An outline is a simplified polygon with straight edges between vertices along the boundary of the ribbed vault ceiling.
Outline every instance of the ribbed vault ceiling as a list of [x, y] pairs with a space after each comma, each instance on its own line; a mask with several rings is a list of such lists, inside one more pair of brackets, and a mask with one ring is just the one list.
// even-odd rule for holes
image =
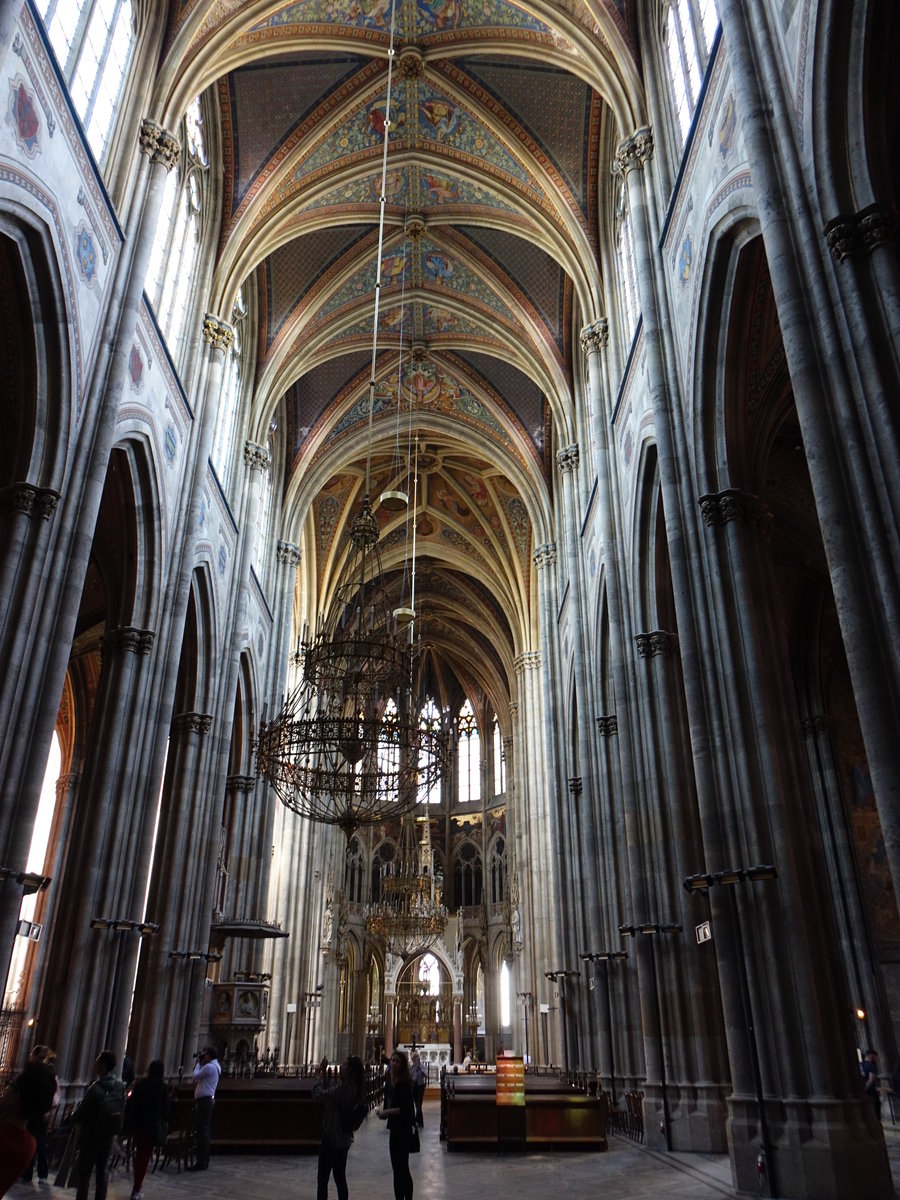
[[[601, 126], [626, 105], [634, 31], [626, 0], [522, 4], [490, 0], [397, 0], [375, 413], [369, 447], [367, 388], [370, 370], [382, 152], [387, 91], [390, 0], [305, 0], [292, 4], [199, 0], [175, 6], [164, 72], [173, 111], [206, 86], [215, 88], [222, 128], [222, 214], [214, 292], [223, 312], [241, 285], [255, 295], [258, 323], [254, 430], [263, 441], [274, 418], [284, 438], [285, 535], [303, 544], [313, 604], [326, 604], [343, 532], [359, 505], [371, 453], [374, 499], [387, 483], [410, 485], [410, 442], [418, 444], [416, 606], [432, 675], [483, 690], [501, 712], [514, 692], [513, 659], [534, 641], [533, 548], [550, 535], [553, 450], [575, 438], [571, 403], [578, 320], [596, 316], [600, 284], [597, 264]], [[384, 556], [398, 596], [408, 587], [412, 521], [378, 509]]]

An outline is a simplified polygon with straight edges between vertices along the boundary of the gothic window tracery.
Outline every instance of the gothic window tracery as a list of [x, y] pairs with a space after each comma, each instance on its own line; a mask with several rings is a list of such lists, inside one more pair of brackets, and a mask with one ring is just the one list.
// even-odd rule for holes
[[467, 839], [459, 847], [456, 853], [454, 868], [454, 891], [456, 904], [465, 907], [481, 905], [483, 889], [483, 870], [481, 856], [475, 843]]
[[346, 891], [349, 902], [355, 904], [363, 904], [363, 878], [364, 874], [363, 853], [358, 838], [354, 837], [349, 844], [346, 857]]
[[206, 189], [208, 184], [209, 164], [204, 138], [202, 108], [198, 96], [188, 108], [184, 118], [184, 138], [179, 167], [168, 174], [152, 253], [149, 261], [145, 289], [170, 352], [179, 367], [184, 356], [179, 351], [179, 341], [189, 342], [184, 336], [188, 323], [190, 297], [196, 290], [196, 274], [201, 250]]
[[[433, 698], [428, 698], [420, 710], [419, 721], [420, 728], [439, 731], [441, 727], [441, 713]], [[420, 803], [431, 804], [439, 804], [441, 800], [441, 785], [440, 780], [430, 780], [426, 794], [420, 799]]]
[[221, 396], [211, 458], [217, 477], [224, 484], [228, 477], [228, 470], [232, 456], [244, 375], [243, 351], [248, 311], [242, 287], [238, 292], [232, 309], [231, 320], [234, 336], [231, 344], [226, 351]]
[[385, 873], [396, 856], [397, 848], [393, 842], [385, 839], [377, 848], [373, 856], [371, 876], [371, 902], [376, 903], [381, 899], [382, 891], [382, 880]]
[[506, 769], [504, 745], [498, 717], [494, 714], [492, 729], [493, 766], [494, 782], [494, 792], [495, 796], [503, 795], [506, 790]]
[[126, 78], [136, 34], [134, 9], [131, 0], [44, 0], [40, 10], [50, 42], [70, 91], [71, 98], [84, 127], [88, 141], [98, 161], [102, 163]]
[[491, 848], [490, 863], [491, 903], [496, 905], [504, 902], [506, 891], [505, 840], [499, 836], [494, 841]]
[[686, 139], [697, 104], [712, 45], [719, 22], [715, 0], [670, 0], [664, 11], [663, 43], [666, 57], [672, 105], [675, 112], [683, 143]]
[[461, 803], [469, 803], [480, 800], [481, 748], [477, 722], [471, 702], [467, 699], [460, 710], [457, 721], [458, 729], [458, 798]]

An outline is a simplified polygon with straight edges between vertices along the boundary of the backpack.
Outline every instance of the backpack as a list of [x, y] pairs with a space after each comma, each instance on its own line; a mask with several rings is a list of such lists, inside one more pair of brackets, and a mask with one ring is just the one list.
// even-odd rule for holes
[[118, 1080], [108, 1087], [103, 1087], [99, 1085], [101, 1093], [101, 1099], [95, 1115], [92, 1132], [98, 1137], [105, 1138], [112, 1138], [119, 1134], [123, 1128], [126, 1104], [126, 1093], [124, 1084]]
[[368, 1105], [364, 1102], [359, 1102], [348, 1112], [343, 1115], [342, 1125], [346, 1132], [355, 1132], [360, 1128], [368, 1113]]

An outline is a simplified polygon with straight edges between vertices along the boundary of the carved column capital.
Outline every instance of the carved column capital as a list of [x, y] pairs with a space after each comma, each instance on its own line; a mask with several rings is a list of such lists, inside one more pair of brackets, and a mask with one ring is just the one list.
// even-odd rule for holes
[[133, 627], [118, 627], [107, 632], [103, 641], [103, 650], [118, 653], [127, 652], [143, 656], [149, 654], [155, 639], [155, 632], [150, 630], [143, 630]]
[[244, 461], [251, 471], [256, 470], [262, 471], [268, 469], [269, 465], [269, 455], [266, 447], [258, 444], [247, 441], [244, 448]]
[[208, 313], [204, 315], [202, 327], [202, 336], [204, 341], [211, 346], [213, 350], [227, 351], [234, 342], [234, 330], [232, 326], [214, 315]]
[[534, 651], [521, 654], [514, 659], [514, 666], [518, 674], [527, 670], [535, 670], [539, 669], [541, 662], [541, 657], [539, 652]]
[[828, 718], [822, 714], [816, 714], [804, 718], [801, 723], [802, 732], [806, 738], [814, 738], [828, 732], [831, 724]]
[[563, 474], [574, 471], [578, 468], [580, 458], [578, 445], [575, 444], [558, 451], [556, 457], [558, 470]]
[[577, 796], [583, 793], [583, 779], [580, 777], [571, 777], [568, 781], [568, 786], [570, 794]]
[[873, 204], [861, 210], [857, 215], [864, 250], [870, 253], [880, 245], [895, 245], [898, 234], [898, 214], [896, 208], [877, 204]]
[[634, 134], [620, 142], [617, 148], [613, 165], [613, 172], [626, 176], [630, 170], [641, 167], [651, 156], [653, 152], [653, 141], [652, 132], [649, 127], [640, 127]]
[[299, 547], [295, 544], [283, 541], [279, 541], [277, 545], [277, 561], [290, 567], [297, 567], [301, 561], [301, 552]]
[[171, 725], [172, 732], [178, 734], [189, 733], [204, 735], [209, 733], [212, 723], [212, 715], [193, 712], [184, 712], [173, 717]]
[[168, 172], [177, 164], [180, 156], [181, 146], [180, 140], [173, 134], [167, 131], [155, 121], [145, 118], [141, 125], [139, 136], [139, 142], [140, 150], [149, 157], [152, 163], [162, 163]]
[[828, 247], [836, 261], [840, 262], [849, 257], [858, 258], [870, 253], [880, 245], [892, 245], [896, 243], [898, 231], [898, 215], [895, 207], [878, 204], [872, 204], [855, 213], [836, 216], [825, 225], [823, 232]]
[[509, 713], [513, 718], [517, 715], [519, 708], [518, 702], [513, 701], [509, 703], [508, 708]]
[[226, 790], [235, 793], [242, 792], [248, 794], [254, 790], [256, 783], [256, 777], [252, 776], [238, 775], [234, 775], [226, 777]]
[[540, 571], [545, 567], [555, 565], [557, 558], [556, 543], [546, 543], [536, 548], [533, 554], [533, 561], [537, 570]]
[[3, 510], [9, 513], [23, 515], [49, 521], [56, 509], [61, 494], [50, 488], [41, 488], [26, 482], [17, 482], [4, 489], [0, 495]]
[[598, 353], [607, 346], [609, 338], [608, 318], [602, 317], [593, 323], [582, 328], [580, 336], [580, 344], [582, 352], [587, 355]]
[[677, 647], [677, 634], [670, 632], [658, 630], [635, 635], [635, 641], [640, 657], [645, 658], [661, 655], [670, 655], [674, 653]]
[[750, 493], [744, 492], [739, 489], [727, 489], [719, 493], [702, 495], [699, 501], [702, 517], [707, 527], [718, 527], [733, 521], [748, 525], [756, 525], [768, 536], [773, 520], [772, 513], [760, 498]]
[[618, 734], [616, 714], [607, 715], [599, 716], [596, 721], [599, 734], [604, 737], [608, 737]]

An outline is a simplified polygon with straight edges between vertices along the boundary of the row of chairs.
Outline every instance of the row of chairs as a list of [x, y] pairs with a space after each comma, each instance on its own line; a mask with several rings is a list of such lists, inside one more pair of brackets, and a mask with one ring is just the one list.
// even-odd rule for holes
[[[196, 1151], [194, 1127], [194, 1106], [192, 1102], [172, 1101], [169, 1126], [165, 1145], [156, 1147], [150, 1165], [151, 1172], [164, 1170], [171, 1164], [175, 1165], [179, 1173], [193, 1164]], [[77, 1133], [71, 1125], [71, 1115], [77, 1105], [71, 1102], [60, 1106], [51, 1113], [48, 1128], [48, 1159], [51, 1170], [56, 1172], [58, 1185], [64, 1186], [72, 1169], [77, 1145]], [[133, 1137], [121, 1136], [115, 1140], [110, 1161], [110, 1169], [120, 1167], [130, 1171], [134, 1150]]]

